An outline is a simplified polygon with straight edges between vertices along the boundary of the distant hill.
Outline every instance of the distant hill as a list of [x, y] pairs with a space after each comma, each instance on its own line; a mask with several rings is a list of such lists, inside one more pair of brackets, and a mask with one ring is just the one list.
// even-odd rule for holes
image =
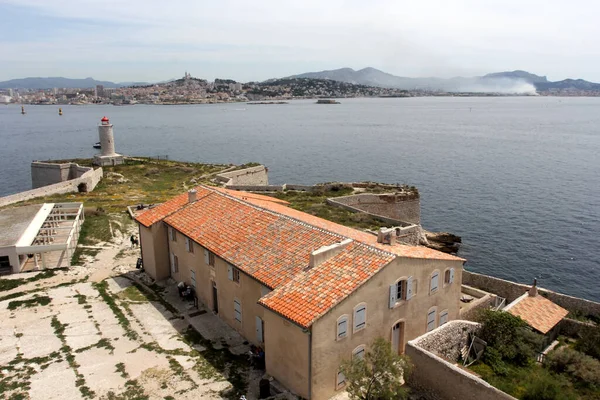
[[435, 77], [415, 78], [397, 76], [369, 67], [356, 71], [350, 68], [305, 73], [288, 77], [293, 78], [327, 79], [356, 84], [372, 86], [405, 89], [438, 90], [452, 92], [488, 92], [511, 93], [528, 93], [553, 89], [600, 90], [600, 85], [580, 79], [576, 80], [571, 79], [555, 82], [548, 81], [546, 76], [541, 76], [520, 70], [491, 73], [483, 76], [469, 77], [439, 78]]
[[0, 89], [7, 89], [11, 88], [16, 89], [41, 89], [64, 88], [79, 88], [84, 89], [89, 88], [93, 88], [97, 85], [102, 85], [107, 88], [114, 88], [126, 86], [132, 86], [147, 85], [147, 83], [139, 82], [130, 82], [116, 83], [108, 81], [99, 81], [92, 78], [78, 79], [73, 79], [61, 77], [27, 77], [29, 78], [16, 79], [0, 82]]

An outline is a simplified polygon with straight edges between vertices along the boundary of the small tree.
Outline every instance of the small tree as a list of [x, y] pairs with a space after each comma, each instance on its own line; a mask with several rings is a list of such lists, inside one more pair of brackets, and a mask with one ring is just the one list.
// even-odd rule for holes
[[367, 400], [377, 399], [381, 400], [406, 399], [409, 391], [403, 386], [404, 381], [412, 369], [408, 357], [399, 355], [393, 352], [390, 342], [382, 338], [376, 338], [364, 357], [359, 359], [347, 360], [342, 363], [341, 370], [346, 378], [347, 386], [347, 391], [352, 399]]

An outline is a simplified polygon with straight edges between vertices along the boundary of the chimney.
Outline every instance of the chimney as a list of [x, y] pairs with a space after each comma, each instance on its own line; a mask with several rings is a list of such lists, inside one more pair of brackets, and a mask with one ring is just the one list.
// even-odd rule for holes
[[538, 291], [537, 290], [537, 280], [538, 279], [534, 278], [533, 286], [530, 288], [529, 292], [529, 296], [533, 297], [537, 296]]
[[192, 203], [196, 201], [197, 199], [197, 191], [194, 189], [192, 189], [188, 191], [188, 199], [189, 203]]
[[378, 232], [378, 236], [377, 241], [379, 243], [391, 245], [395, 243], [396, 232], [395, 229], [391, 228], [381, 228]]
[[306, 270], [316, 267], [326, 261], [338, 254], [349, 244], [352, 242], [352, 239], [346, 239], [342, 241], [328, 246], [324, 246], [312, 252], [311, 251], [308, 268], [307, 266]]

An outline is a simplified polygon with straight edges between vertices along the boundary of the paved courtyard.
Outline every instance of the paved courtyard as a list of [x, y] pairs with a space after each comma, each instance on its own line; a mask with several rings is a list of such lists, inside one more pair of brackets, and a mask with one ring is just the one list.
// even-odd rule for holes
[[[140, 249], [131, 249], [125, 235], [120, 235], [113, 243], [100, 243], [101, 251], [84, 266], [56, 271], [48, 277], [42, 272], [14, 275], [3, 279], [21, 279], [23, 283], [12, 289], [0, 291], [0, 399], [76, 399], [83, 398], [114, 399], [239, 399], [242, 394], [251, 399], [258, 398], [258, 382], [264, 375], [264, 371], [253, 369], [248, 360], [249, 343], [201, 305], [197, 309], [180, 299], [174, 282], [154, 284], [144, 274], [134, 268]], [[284, 392], [276, 398], [295, 398]]]

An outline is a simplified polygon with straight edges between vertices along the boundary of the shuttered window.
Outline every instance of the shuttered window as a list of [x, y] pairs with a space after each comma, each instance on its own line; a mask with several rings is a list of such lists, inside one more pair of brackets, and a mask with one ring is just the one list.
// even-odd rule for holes
[[354, 330], [355, 332], [360, 330], [366, 327], [366, 304], [360, 304], [355, 308], [354, 313]]
[[440, 313], [439, 322], [439, 324], [440, 326], [448, 322], [448, 310], [445, 310]]
[[411, 276], [406, 279], [402, 279], [391, 285], [390, 288], [389, 308], [394, 308], [397, 303], [404, 300], [409, 300], [413, 297], [415, 292], [416, 282]]
[[210, 251], [206, 249], [204, 249], [204, 253], [205, 263], [210, 266], [213, 266], [214, 268], [215, 262], [215, 254]]
[[227, 264], [228, 270], [228, 279], [238, 283], [240, 282], [240, 270], [233, 266], [229, 264]]
[[364, 359], [365, 351], [365, 347], [364, 345], [360, 345], [354, 350], [352, 356], [353, 360], [357, 360]]
[[431, 293], [432, 293], [438, 290], [439, 282], [439, 272], [436, 271], [436, 273], [435, 271], [431, 277], [430, 292]]
[[168, 229], [170, 238], [172, 241], [176, 241], [176, 230], [169, 226]]
[[194, 251], [193, 241], [190, 238], [186, 237], [185, 240], [186, 251], [193, 253]]
[[171, 268], [171, 272], [173, 273], [177, 273], [179, 269], [178, 268], [178, 257], [173, 253], [171, 253], [170, 256]]
[[336, 388], [336, 389], [340, 389], [345, 386], [345, 376], [342, 371], [338, 371], [337, 375]]
[[195, 289], [197, 288], [196, 283], [196, 274], [194, 270], [190, 270], [190, 274], [191, 286]]
[[434, 308], [430, 310], [427, 315], [427, 332], [428, 332], [436, 328], [436, 309]]
[[341, 339], [347, 337], [348, 323], [348, 317], [349, 316], [345, 315], [341, 317], [340, 317], [337, 322], [337, 339]]
[[234, 319], [240, 322], [242, 321], [242, 309], [240, 301], [236, 299], [234, 299]]

